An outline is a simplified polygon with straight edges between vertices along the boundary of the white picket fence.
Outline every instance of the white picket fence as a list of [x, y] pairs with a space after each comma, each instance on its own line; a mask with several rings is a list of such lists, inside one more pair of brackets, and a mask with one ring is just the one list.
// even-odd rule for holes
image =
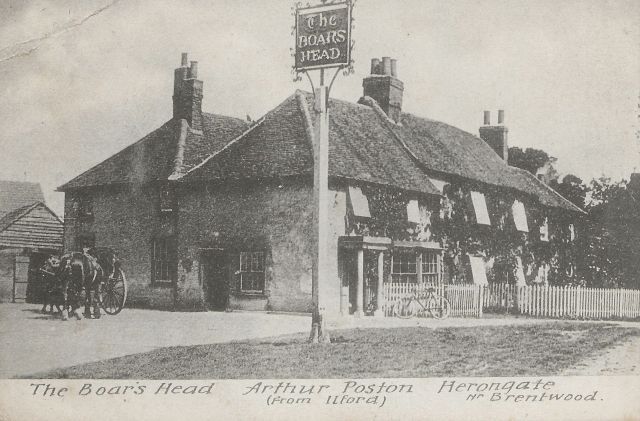
[[392, 307], [394, 303], [415, 293], [422, 293], [429, 287], [435, 288], [435, 293], [448, 299], [450, 303], [450, 316], [465, 317], [480, 317], [488, 310], [498, 310], [536, 317], [595, 319], [631, 319], [640, 318], [640, 290], [620, 289], [588, 288], [573, 286], [518, 286], [506, 284], [491, 284], [486, 286], [468, 285], [447, 285], [400, 283], [384, 283], [384, 291], [383, 312], [385, 316], [393, 316]]
[[483, 308], [483, 288], [475, 285], [443, 285], [400, 283], [384, 283], [384, 302], [382, 307], [384, 315], [388, 317], [393, 316], [392, 305], [403, 298], [409, 297], [416, 292], [420, 294], [430, 287], [434, 288], [436, 295], [444, 296], [450, 302], [450, 316], [465, 317], [481, 317]]
[[567, 318], [602, 319], [621, 318], [640, 318], [640, 290], [621, 289], [587, 288], [576, 286], [518, 286], [503, 284], [493, 284], [487, 286], [483, 295], [483, 306], [485, 310], [491, 308], [495, 309], [512, 310], [516, 313], [538, 317]]

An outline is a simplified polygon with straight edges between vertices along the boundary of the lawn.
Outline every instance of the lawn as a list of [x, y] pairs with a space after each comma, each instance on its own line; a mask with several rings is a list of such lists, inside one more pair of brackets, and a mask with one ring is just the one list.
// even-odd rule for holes
[[332, 344], [314, 345], [306, 343], [307, 335], [292, 335], [266, 339], [218, 344], [163, 348], [149, 352], [35, 374], [27, 377], [46, 378], [94, 378], [183, 379], [215, 378], [222, 379], [267, 378], [347, 378], [464, 376], [557, 375], [589, 355], [596, 354], [618, 342], [640, 334], [640, 330], [603, 323], [554, 322], [517, 326], [430, 329], [421, 327], [333, 330]]

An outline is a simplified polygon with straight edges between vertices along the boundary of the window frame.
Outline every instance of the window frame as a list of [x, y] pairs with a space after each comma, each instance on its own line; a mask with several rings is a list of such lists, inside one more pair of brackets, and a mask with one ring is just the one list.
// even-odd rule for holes
[[[157, 236], [152, 238], [151, 243], [151, 258], [150, 262], [151, 266], [151, 282], [152, 286], [172, 286], [177, 278], [177, 240], [175, 236]], [[164, 249], [160, 252], [165, 255], [163, 260], [158, 259], [156, 250], [158, 249], [158, 244], [162, 245]], [[158, 262], [161, 265], [160, 270], [161, 275], [166, 274], [166, 279], [158, 279]], [[166, 269], [161, 266], [166, 264]]]
[[[238, 290], [240, 293], [251, 294], [264, 294], [266, 287], [266, 251], [262, 250], [252, 250], [248, 251], [240, 251], [238, 254]], [[243, 284], [245, 274], [258, 277], [258, 281], [254, 279], [246, 282], [251, 283], [251, 287], [255, 287], [257, 282], [257, 286], [261, 286], [261, 289], [251, 288], [245, 288]], [[245, 264], [243, 266], [243, 259]], [[245, 259], [248, 257], [248, 261]]]
[[158, 207], [161, 213], [166, 213], [173, 212], [176, 206], [175, 199], [175, 190], [173, 186], [169, 184], [161, 184], [158, 189], [158, 201], [159, 199]]
[[[393, 283], [406, 283], [415, 284], [419, 282], [418, 277], [418, 254], [415, 249], [394, 249], [391, 254], [391, 278]], [[406, 264], [407, 271], [403, 271], [403, 265], [402, 258], [411, 255], [413, 256], [413, 262], [407, 261]], [[412, 264], [415, 271], [411, 272], [410, 270]], [[395, 271], [397, 267], [400, 271]], [[399, 258], [400, 262], [396, 262]]]

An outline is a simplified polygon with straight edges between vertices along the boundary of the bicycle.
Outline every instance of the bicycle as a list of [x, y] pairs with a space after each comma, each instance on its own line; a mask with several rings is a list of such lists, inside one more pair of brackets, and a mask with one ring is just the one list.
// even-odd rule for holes
[[450, 303], [445, 297], [435, 294], [435, 288], [429, 286], [424, 293], [415, 292], [410, 296], [401, 298], [394, 304], [393, 313], [397, 318], [407, 319], [413, 317], [426, 317], [427, 313], [436, 319], [444, 319], [448, 317], [449, 313]]

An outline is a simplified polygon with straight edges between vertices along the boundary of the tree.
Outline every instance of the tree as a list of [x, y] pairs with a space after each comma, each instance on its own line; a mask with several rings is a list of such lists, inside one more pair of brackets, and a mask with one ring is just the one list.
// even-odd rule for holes
[[640, 201], [640, 188], [623, 180], [615, 182], [605, 176], [591, 181], [588, 188], [588, 199], [586, 204], [588, 212], [583, 229], [583, 235], [579, 239], [581, 275], [588, 286], [601, 287], [613, 287], [640, 288]]
[[508, 164], [512, 166], [526, 170], [535, 175], [537, 174], [538, 170], [542, 169], [546, 166], [549, 168], [546, 170], [552, 172], [551, 176], [556, 174], [553, 165], [557, 160], [556, 158], [551, 156], [542, 150], [533, 148], [527, 148], [523, 151], [520, 147], [510, 147], [508, 154]]
[[550, 180], [549, 185], [552, 188], [564, 197], [580, 208], [584, 210], [588, 190], [587, 186], [583, 182], [583, 180], [576, 176], [571, 174], [567, 174], [560, 183], [555, 179]]

